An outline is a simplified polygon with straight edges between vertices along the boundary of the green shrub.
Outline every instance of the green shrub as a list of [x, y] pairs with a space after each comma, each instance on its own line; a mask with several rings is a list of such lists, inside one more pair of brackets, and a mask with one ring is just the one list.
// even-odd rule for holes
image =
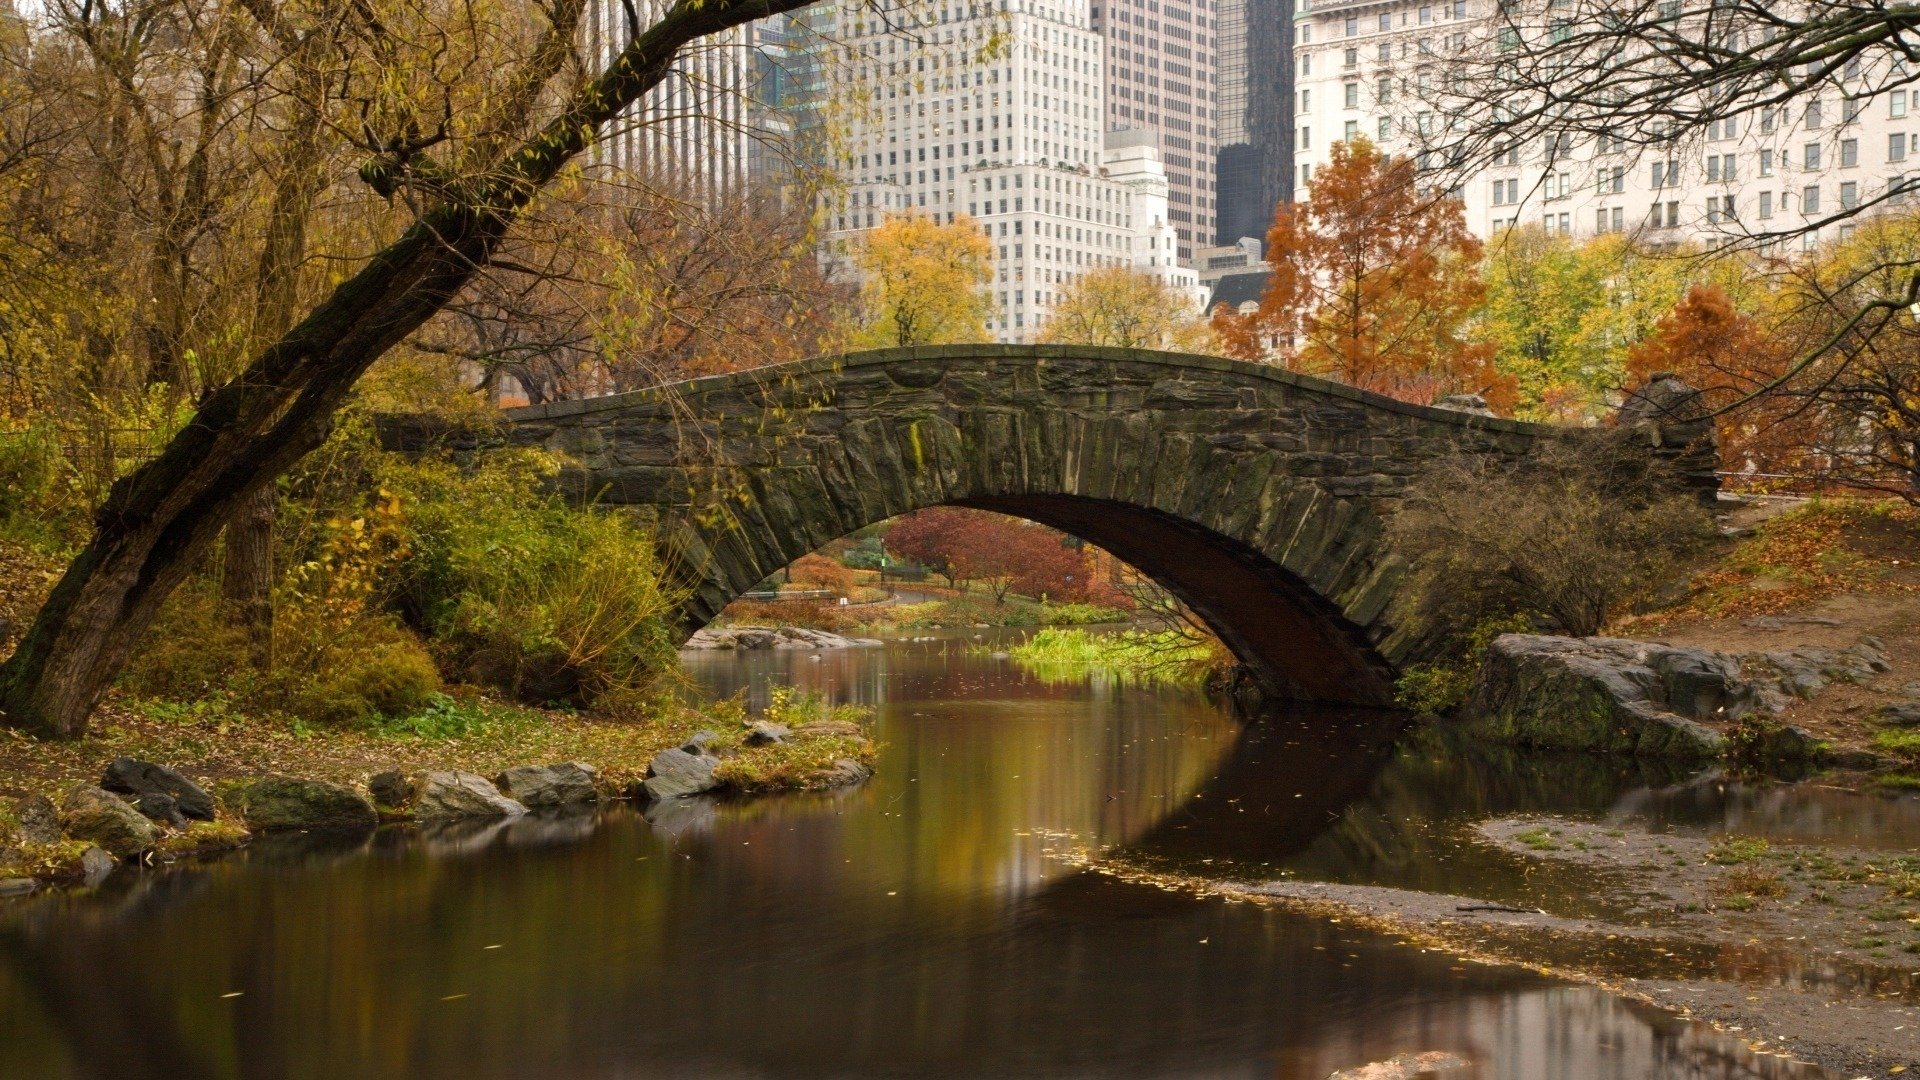
[[441, 687], [440, 676], [428, 651], [409, 636], [396, 634], [392, 639], [341, 652], [336, 662], [283, 688], [282, 700], [285, 710], [300, 718], [329, 723], [346, 723], [386, 717], [404, 717], [423, 711]]
[[465, 678], [502, 689], [523, 700], [589, 703], [606, 692], [645, 688], [673, 665], [674, 651], [666, 620], [674, 605], [661, 586], [652, 537], [615, 511], [573, 508], [546, 487], [558, 467], [546, 454], [516, 451], [487, 454], [476, 467], [464, 470], [444, 460], [385, 462], [382, 480], [402, 503], [409, 550], [395, 570], [394, 594], [401, 610], [430, 636]]
[[212, 694], [250, 693], [253, 689], [248, 636], [219, 596], [217, 584], [205, 578], [192, 578], [168, 597], [155, 621], [137, 645], [121, 677], [122, 685], [140, 695], [159, 698], [195, 698]]
[[1396, 698], [1403, 707], [1425, 714], [1441, 715], [1463, 704], [1472, 692], [1485, 651], [1495, 638], [1506, 633], [1523, 633], [1533, 630], [1532, 620], [1522, 614], [1484, 619], [1472, 628], [1459, 644], [1457, 658], [1445, 662], [1409, 665], [1396, 680]]

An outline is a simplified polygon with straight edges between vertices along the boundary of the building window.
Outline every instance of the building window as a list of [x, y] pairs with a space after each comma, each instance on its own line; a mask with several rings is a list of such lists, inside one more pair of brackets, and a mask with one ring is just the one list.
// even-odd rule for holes
[[1356, 82], [1348, 82], [1343, 85], [1344, 103], [1345, 108], [1357, 108], [1360, 104], [1360, 84]]
[[1819, 130], [1823, 125], [1823, 114], [1822, 103], [1817, 100], [1806, 104], [1804, 115], [1804, 127], [1808, 130]]
[[1380, 142], [1384, 142], [1390, 137], [1391, 131], [1391, 120], [1387, 117], [1380, 117], [1378, 120], [1378, 131], [1377, 138]]
[[1773, 193], [1769, 191], [1764, 191], [1759, 194], [1759, 218], [1764, 219], [1770, 219], [1773, 215]]
[[1385, 32], [1391, 30], [1391, 13], [1383, 12], [1378, 15], [1377, 22], [1377, 29], [1381, 32]]
[[1812, 215], [1820, 212], [1821, 191], [1819, 185], [1808, 185], [1802, 191], [1801, 207], [1803, 215]]
[[1847, 139], [1840, 142], [1840, 163], [1842, 167], [1852, 167], [1858, 165], [1858, 139]]
[[1350, 37], [1357, 36], [1358, 32], [1358, 20], [1357, 16], [1348, 16], [1345, 21], [1345, 36]]
[[1346, 142], [1351, 143], [1357, 139], [1359, 135], [1358, 125], [1357, 121], [1350, 120], [1345, 122], [1343, 138]]
[[1803, 168], [1810, 171], [1821, 169], [1822, 148], [1820, 143], [1806, 143], [1803, 148]]
[[1889, 98], [1890, 118], [1902, 118], [1907, 115], [1908, 107], [1908, 90], [1895, 90], [1890, 93]]
[[1759, 174], [1764, 177], [1773, 175], [1774, 163], [1774, 151], [1770, 149], [1762, 149], [1759, 156]]
[[1843, 210], [1852, 210], [1858, 207], [1858, 183], [1850, 181], [1840, 184], [1840, 202]]
[[1310, 127], [1306, 126], [1302, 126], [1299, 130], [1299, 139], [1298, 150], [1308, 150], [1311, 148]]
[[1382, 75], [1377, 81], [1376, 94], [1377, 102], [1381, 104], [1388, 103], [1391, 99], [1392, 78]]
[[1902, 161], [1906, 158], [1907, 144], [1907, 136], [1903, 133], [1889, 134], [1887, 161], [1892, 162]]
[[1425, 25], [1431, 24], [1433, 20], [1433, 11], [1431, 5], [1421, 5], [1418, 12], [1418, 24]]

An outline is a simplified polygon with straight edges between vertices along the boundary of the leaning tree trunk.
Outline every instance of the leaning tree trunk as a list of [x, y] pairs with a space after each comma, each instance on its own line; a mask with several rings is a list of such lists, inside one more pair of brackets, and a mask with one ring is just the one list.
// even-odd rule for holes
[[227, 525], [225, 535], [225, 559], [222, 592], [246, 633], [252, 662], [256, 668], [264, 670], [271, 665], [273, 618], [271, 592], [273, 580], [271, 551], [272, 531], [277, 503], [275, 486], [269, 483], [247, 498]]
[[[159, 606], [236, 511], [326, 438], [354, 383], [372, 362], [438, 312], [489, 259], [517, 214], [600, 129], [663, 79], [680, 47], [697, 38], [801, 6], [805, 0], [679, 0], [660, 20], [631, 40], [607, 70], [569, 95], [559, 116], [475, 181], [455, 182], [406, 234], [381, 251], [231, 382], [207, 394], [195, 416], [155, 459], [116, 483], [97, 515], [96, 534], [69, 566], [13, 655], [0, 668], [0, 709], [10, 724], [53, 738], [84, 735], [87, 719], [125, 663], [132, 643], [150, 626]], [[362, 174], [393, 177], [406, 163], [376, 160]]]

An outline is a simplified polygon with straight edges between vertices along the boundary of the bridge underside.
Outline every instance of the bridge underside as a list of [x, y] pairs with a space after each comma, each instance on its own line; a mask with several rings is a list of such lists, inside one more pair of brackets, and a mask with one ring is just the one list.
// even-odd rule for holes
[[1282, 699], [1384, 706], [1393, 702], [1393, 671], [1357, 628], [1329, 603], [1263, 554], [1195, 524], [1157, 511], [1107, 501], [1060, 495], [1009, 495], [960, 500], [958, 504], [1034, 520], [1098, 545], [1143, 572], [1192, 609], [1236, 655], [1267, 693]]

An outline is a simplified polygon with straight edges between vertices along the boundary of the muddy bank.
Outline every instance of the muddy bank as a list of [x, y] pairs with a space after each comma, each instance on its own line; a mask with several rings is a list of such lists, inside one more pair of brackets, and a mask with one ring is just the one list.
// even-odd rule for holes
[[1101, 872], [1356, 922], [1479, 961], [1517, 964], [1599, 985], [1715, 1024], [1761, 1050], [1835, 1069], [1844, 1077], [1907, 1075], [1920, 1066], [1920, 856], [1895, 851], [1770, 844], [1761, 840], [1624, 829], [1564, 818], [1528, 816], [1487, 820], [1471, 830], [1474, 841], [1517, 856], [1541, 871], [1568, 875], [1589, 893], [1579, 900], [1606, 913], [1585, 918], [1476, 897], [1366, 885], [1299, 880], [1223, 881], [1164, 874], [1121, 860], [1094, 864]]

